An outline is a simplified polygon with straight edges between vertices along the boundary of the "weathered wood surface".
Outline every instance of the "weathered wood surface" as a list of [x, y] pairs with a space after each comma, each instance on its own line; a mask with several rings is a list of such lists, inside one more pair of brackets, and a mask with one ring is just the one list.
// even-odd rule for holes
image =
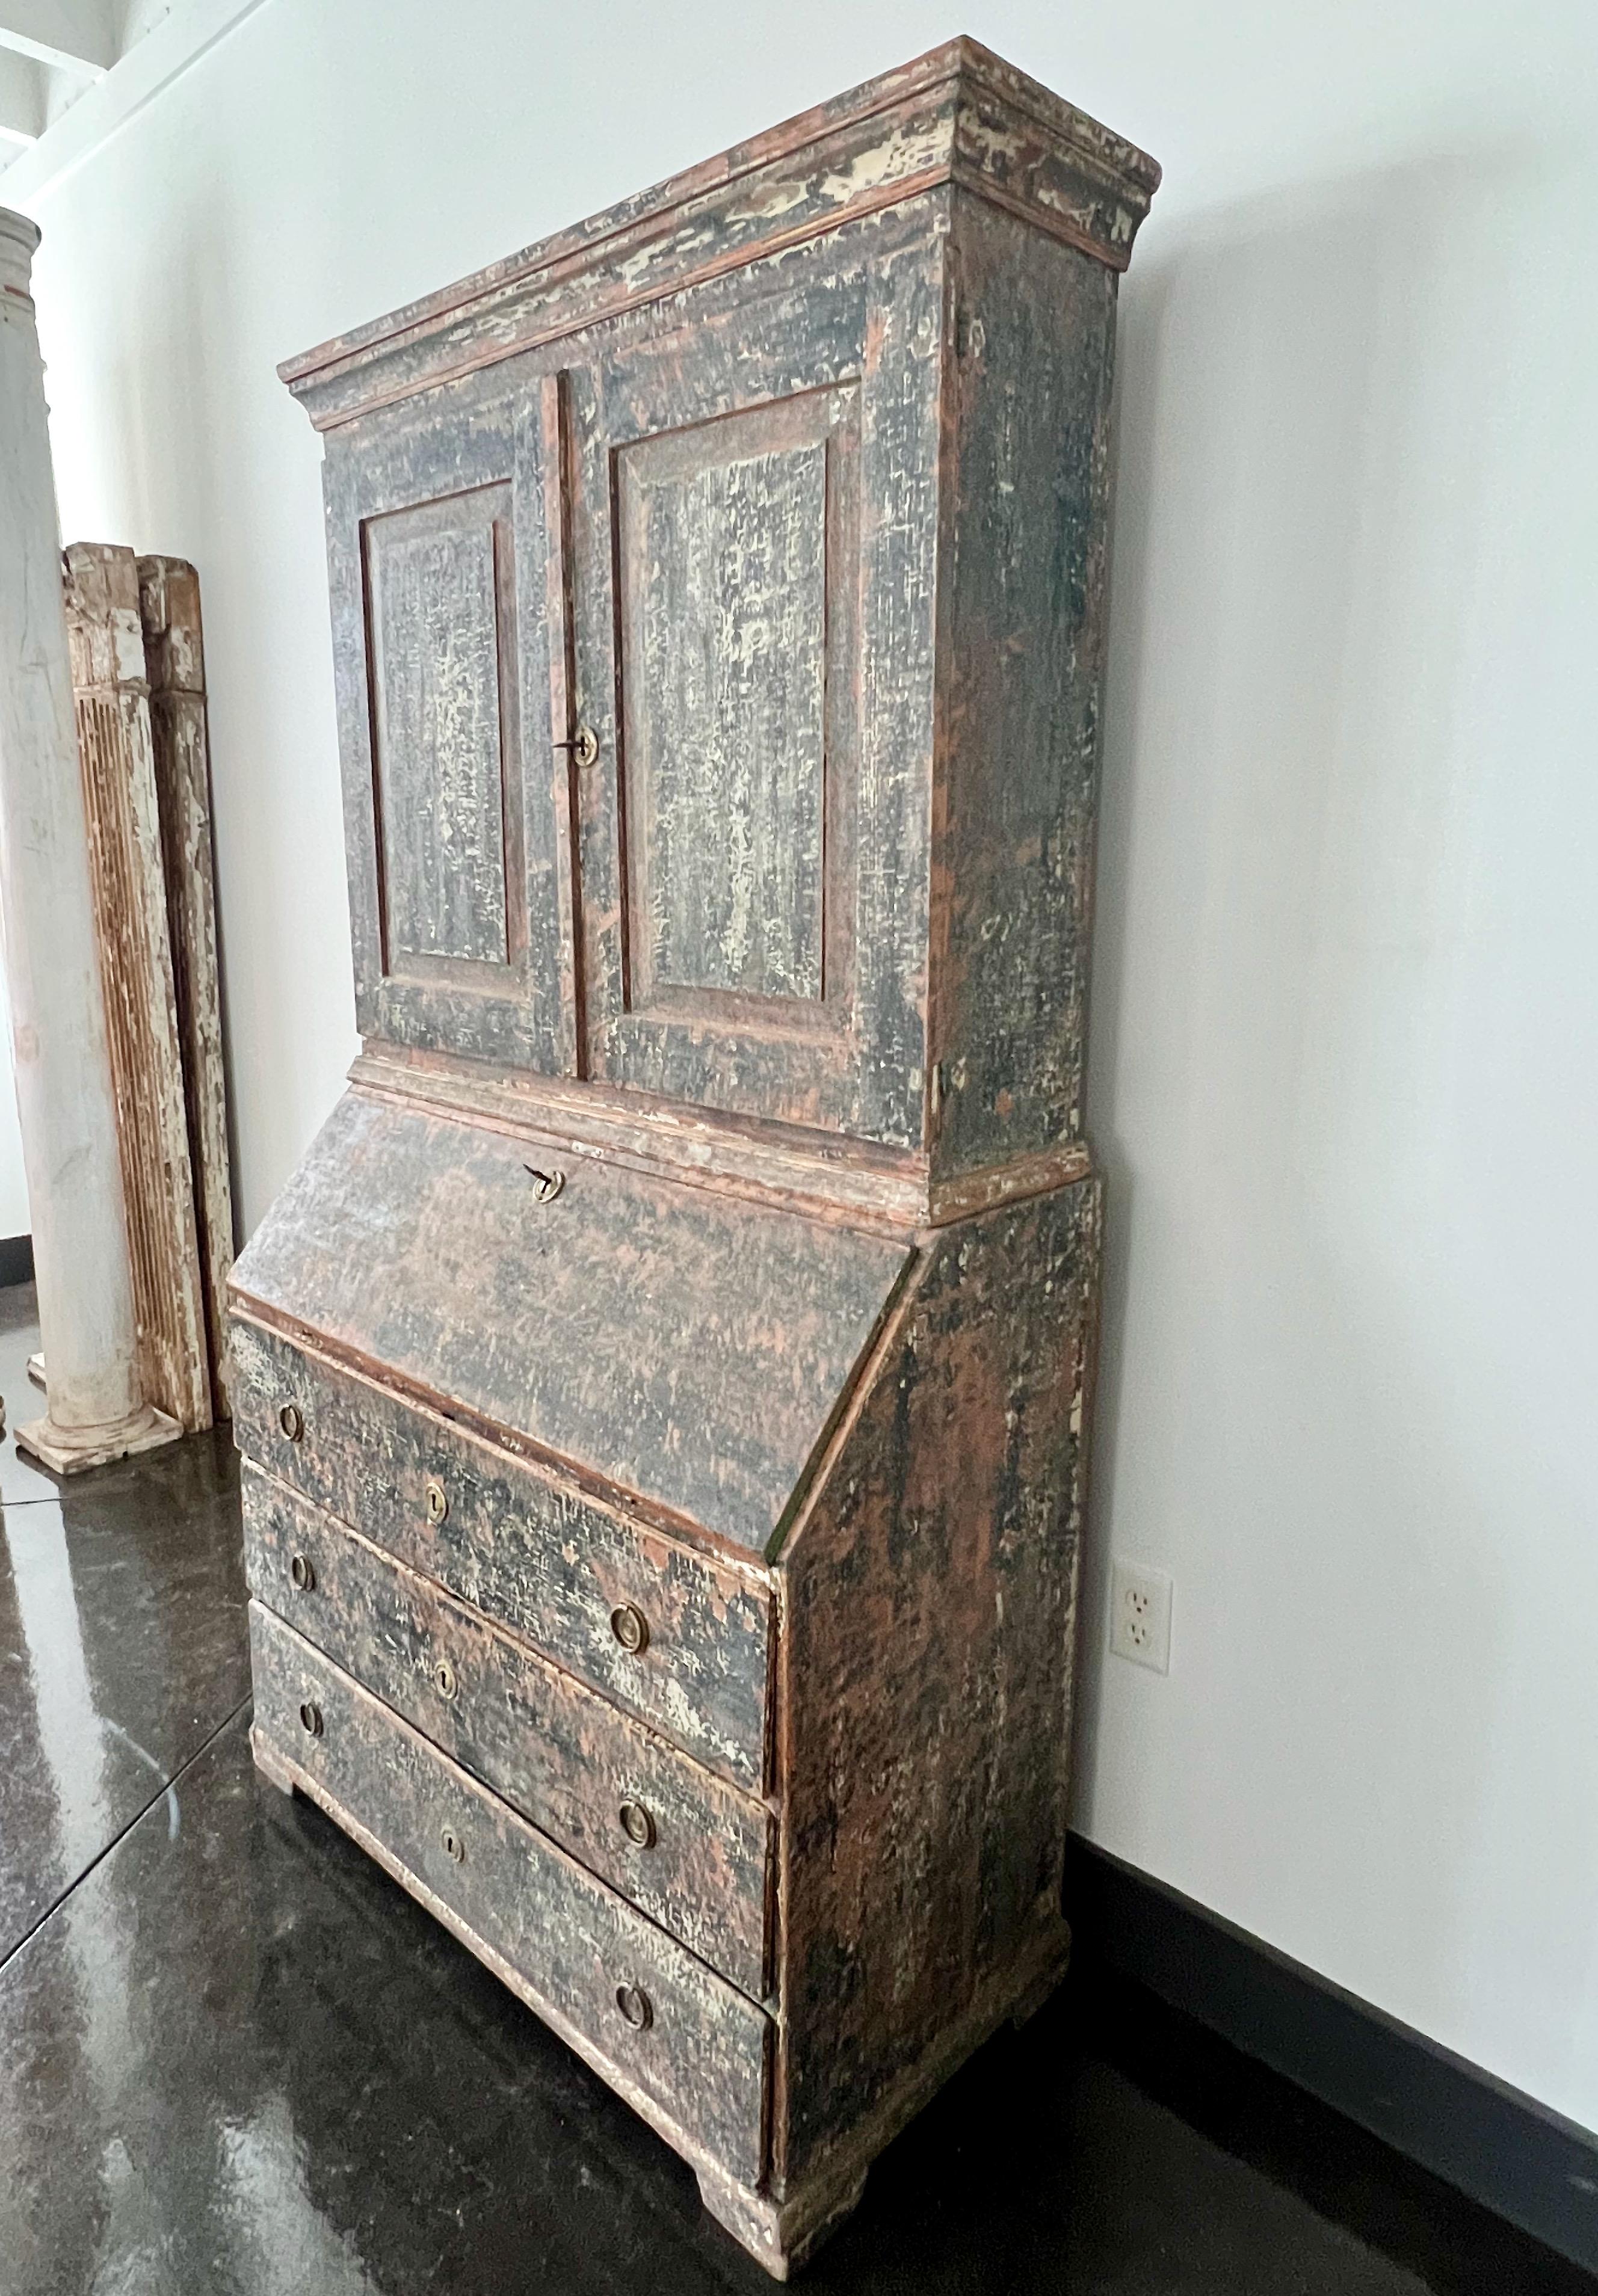
[[777, 1761], [784, 1792], [781, 1852], [782, 2025], [774, 2138], [779, 2191], [813, 2173], [909, 2081], [942, 2032], [1008, 1971], [1064, 1954], [1059, 1898], [1066, 1826], [1073, 1641], [1085, 1420], [1098, 1271], [1099, 1186], [1091, 1183], [943, 1231], [885, 1341], [872, 1378], [781, 1561]]
[[[941, 258], [928, 201], [913, 209], [869, 218], [752, 278], [718, 279], [693, 291], [669, 329], [617, 320], [568, 348], [572, 446], [571, 523], [578, 715], [593, 729], [599, 756], [581, 784], [582, 962], [591, 1076], [663, 1098], [914, 1148], [922, 1143], [931, 742], [933, 737]], [[725, 882], [737, 879], [739, 814], [730, 792], [754, 754], [745, 737], [718, 814], [692, 795], [699, 753], [729, 750], [710, 693], [743, 678], [737, 631], [707, 614], [683, 646], [701, 649], [704, 685], [694, 722], [674, 722], [672, 745], [650, 724], [655, 702], [643, 615], [663, 574], [640, 512], [638, 472], [712, 466], [742, 432], [768, 452], [827, 441], [820, 545], [824, 599], [820, 855], [806, 867], [819, 777], [787, 766], [786, 831], [763, 832], [813, 921], [820, 903], [820, 996], [765, 994], [698, 964], [698, 986], [663, 988], [655, 947], [661, 924], [660, 809], [682, 804], [702, 822], [706, 855]], [[815, 620], [791, 592], [762, 636], [786, 652], [762, 674], [814, 693]], [[753, 564], [739, 581], [754, 595]]]
[[465, 393], [380, 418], [362, 433], [358, 453], [332, 452], [324, 476], [358, 1021], [364, 1036], [536, 1070], [570, 1068], [574, 1058], [575, 990], [561, 917], [560, 872], [570, 881], [567, 760], [551, 750], [542, 422], [536, 379], [498, 373], [476, 379]]
[[[360, 1024], [359, 1079], [239, 1268], [243, 1446], [271, 1473], [483, 1615], [386, 1611], [386, 1566], [335, 1546], [350, 1662], [404, 1705], [417, 1654], [447, 1632], [475, 1650], [507, 1628], [737, 1787], [769, 1791], [776, 1820], [770, 2174], [664, 2131], [694, 2159], [707, 2203], [768, 2269], [783, 2274], [857, 2198], [869, 2163], [967, 2052], [1058, 1976], [1075, 1603], [1099, 1257], [1099, 1195], [1081, 1136], [1116, 278], [1158, 176], [1152, 161], [963, 40], [284, 371], [328, 440], [326, 495]], [[384, 537], [426, 536], [430, 569], [386, 622]], [[479, 1751], [530, 1808], [548, 1782], [508, 1738]], [[617, 1601], [650, 1617], [643, 1662], [608, 1630]], [[441, 661], [469, 662], [471, 706], [438, 709]], [[419, 954], [388, 929], [408, 901], [428, 922]], [[492, 852], [497, 748], [505, 851]], [[402, 785], [411, 842], [390, 838]]]
[[[758, 1793], [766, 1779], [770, 1596], [761, 1578], [719, 1565], [434, 1415], [239, 1316], [234, 1323], [236, 1439], [248, 1459], [490, 1618], [498, 1620], [722, 1775]], [[647, 1623], [647, 1645], [635, 1652], [618, 1641], [612, 1613], [632, 1605]], [[448, 1505], [442, 1521], [429, 1514], [428, 1485], [436, 1484]], [[284, 1431], [284, 1406], [298, 1413], [298, 1433]]]
[[599, 1152], [634, 1169], [690, 1180], [725, 1193], [825, 1220], [893, 1233], [943, 1226], [1003, 1202], [1050, 1192], [1089, 1175], [1091, 1161], [1083, 1141], [1066, 1141], [1043, 1154], [966, 1173], [934, 1177], [924, 1156], [855, 1140], [757, 1126], [709, 1111], [559, 1078], [498, 1074], [457, 1065], [444, 1058], [374, 1046], [351, 1064], [350, 1081], [363, 1088], [524, 1134], [565, 1153]]
[[[634, 1013], [672, 1004], [691, 1020], [738, 1013], [781, 1028], [811, 1017], [780, 1009], [793, 999], [844, 1009], [853, 988], [852, 947], [855, 900], [854, 676], [858, 541], [859, 391], [852, 385], [794, 393], [753, 410], [633, 440], [616, 454], [616, 531], [625, 824], [628, 851], [628, 1004]], [[644, 395], [635, 373], [621, 418], [630, 427]]]
[[[669, 328], [629, 314], [555, 351], [528, 354], [341, 432], [328, 463], [329, 517], [361, 1027], [370, 1038], [607, 1082], [655, 1100], [852, 1135], [927, 1159], [927, 1210], [942, 1185], [1054, 1153], [1078, 1133], [1104, 604], [1114, 272], [960, 189], [850, 225], [754, 277], [716, 277], [685, 297]], [[491, 995], [482, 964], [434, 959], [429, 980], [383, 937], [409, 877], [453, 870], [464, 898], [483, 870], [462, 864], [449, 791], [465, 787], [492, 840], [491, 722], [462, 710], [438, 738], [423, 707], [403, 812], [421, 839], [404, 870], [383, 859], [391, 800], [371, 732], [396, 717], [374, 574], [386, 523], [424, 521], [440, 554], [429, 596], [465, 585], [488, 632], [483, 550], [461, 528], [467, 504], [515, 500], [498, 607], [501, 682], [531, 767], [507, 767], [503, 812], [527, 858], [508, 872], [527, 931]], [[497, 860], [469, 906], [493, 937], [505, 898]], [[592, 736], [594, 762], [572, 768], [573, 727]], [[540, 405], [556, 389], [563, 430]], [[513, 594], [561, 612], [513, 611]]]
[[773, 1820], [765, 1807], [682, 1755], [614, 1706], [246, 1462], [242, 1473], [246, 1560], [251, 1593], [351, 1676], [685, 1945], [756, 1999], [766, 1992], [767, 1898]]
[[680, 292], [694, 283], [800, 244], [927, 190], [959, 181], [1025, 217], [1036, 231], [1087, 250], [1109, 266], [1123, 268], [1160, 175], [1145, 154], [972, 40], [960, 37], [471, 277], [287, 362], [278, 370], [322, 429], [340, 424], [360, 411], [613, 315]]
[[[411, 1887], [456, 1915], [469, 1944], [480, 1942], [521, 1974], [535, 2002], [586, 2039], [605, 2070], [644, 2091], [684, 2134], [752, 2185], [762, 2178], [769, 2020], [762, 2010], [597, 1880], [258, 1603], [251, 1606], [257, 1735], [328, 1799], [335, 1816], [350, 1812]], [[645, 2023], [630, 2023], [617, 1996], [626, 1990]]]
[[[343, 1352], [595, 1476], [758, 1555], [779, 1529], [909, 1258], [906, 1242], [812, 1223], [582, 1158], [560, 1168], [524, 1140], [350, 1093], [235, 1267], [236, 1292], [271, 1317], [311, 1329]], [[559, 1194], [540, 1202], [539, 1172], [564, 1171]]]
[[194, 567], [175, 558], [145, 555], [136, 561], [177, 1028], [180, 1045], [214, 1414], [224, 1419], [230, 1414], [226, 1286], [234, 1255], [235, 1234], [217, 931], [210, 773], [199, 582]]
[[64, 553], [66, 613], [115, 1103], [137, 1340], [137, 1367], [144, 1398], [191, 1431], [212, 1423], [211, 1388], [181, 1050], [173, 977], [136, 563], [131, 550], [80, 543]]
[[933, 1170], [948, 1177], [1039, 1153], [1080, 1133], [1085, 1055], [1094, 825], [1104, 643], [1116, 275], [1072, 248], [1041, 239], [1009, 215], [962, 193], [956, 195], [948, 259], [955, 320], [944, 374], [951, 466], [945, 492], [939, 585], [946, 618], [941, 655], [937, 798], [935, 803], [932, 1043], [941, 1086]]
[[[584, 330], [368, 414], [334, 433], [326, 475], [359, 1018], [368, 1039], [607, 1083], [652, 1099], [853, 1136], [928, 1159], [927, 1210], [941, 1184], [1052, 1153], [1078, 1133], [1108, 519], [1108, 390], [1116, 272], [1095, 251], [1020, 220], [1001, 165], [1003, 104], [982, 68], [977, 188], [959, 172], [747, 268], [717, 267], [669, 306], [592, 315]], [[487, 940], [418, 960], [392, 931], [416, 883], [449, 882]], [[458, 603], [388, 632], [382, 537], [390, 529], [429, 535], [427, 599]], [[396, 660], [420, 668], [440, 651], [475, 663], [474, 702], [441, 720], [420, 687], [389, 690]], [[473, 523], [493, 501], [499, 577]], [[395, 849], [391, 816], [413, 830]]]
[[828, 609], [827, 440], [791, 431], [792, 406], [780, 406], [781, 430], [762, 414], [638, 443], [619, 457], [623, 691], [630, 697], [626, 809], [633, 867], [632, 998], [638, 1007], [655, 984], [819, 1001], [822, 980]]
[[507, 850], [506, 825], [517, 816], [515, 792], [506, 787], [501, 620], [502, 564], [510, 549], [511, 488], [502, 484], [373, 518], [367, 526], [366, 564], [372, 663], [376, 798], [382, 841], [385, 971], [400, 970], [406, 957], [433, 956], [506, 966], [511, 959], [512, 911], [509, 887], [517, 875]]

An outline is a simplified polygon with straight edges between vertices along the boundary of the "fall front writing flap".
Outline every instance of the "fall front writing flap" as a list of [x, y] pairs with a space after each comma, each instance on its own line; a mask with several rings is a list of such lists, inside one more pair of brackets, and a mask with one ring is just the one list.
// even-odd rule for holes
[[357, 1090], [346, 1094], [236, 1266], [233, 1283], [243, 1301], [307, 1328], [383, 1376], [384, 1371], [757, 1554], [766, 1549], [912, 1256], [910, 1246], [607, 1164]]

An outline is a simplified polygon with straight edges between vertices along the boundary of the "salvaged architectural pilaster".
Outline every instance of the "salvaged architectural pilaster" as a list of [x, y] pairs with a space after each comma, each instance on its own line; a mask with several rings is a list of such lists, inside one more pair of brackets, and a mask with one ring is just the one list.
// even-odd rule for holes
[[[212, 1423], [211, 1390], [181, 1052], [170, 950], [136, 560], [131, 549], [78, 543], [66, 552], [66, 612], [128, 1230], [141, 1382], [145, 1394], [189, 1431]], [[46, 1374], [53, 1384], [56, 1368], [46, 1342]]]
[[214, 1412], [219, 1419], [229, 1415], [226, 1285], [233, 1258], [234, 1232], [215, 903], [210, 763], [199, 580], [194, 567], [176, 558], [146, 555], [136, 562], [177, 1022], [181, 1047], [188, 1136]]
[[161, 1444], [180, 1432], [175, 1420], [151, 1406], [141, 1382], [82, 783], [78, 764], [46, 409], [29, 275], [39, 231], [29, 218], [0, 209], [0, 889], [21, 1123], [49, 1389], [45, 1416], [17, 1428], [17, 1444], [62, 1473]]

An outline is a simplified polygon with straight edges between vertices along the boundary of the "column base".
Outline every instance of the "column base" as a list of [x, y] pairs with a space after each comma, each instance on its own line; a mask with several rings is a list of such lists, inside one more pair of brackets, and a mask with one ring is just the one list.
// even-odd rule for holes
[[27, 1374], [31, 1382], [43, 1391], [47, 1386], [43, 1352], [30, 1354], [27, 1362]]
[[18, 1449], [33, 1456], [57, 1475], [66, 1476], [180, 1439], [184, 1431], [177, 1421], [147, 1403], [119, 1422], [86, 1428], [62, 1428], [48, 1415], [18, 1427], [14, 1433]]

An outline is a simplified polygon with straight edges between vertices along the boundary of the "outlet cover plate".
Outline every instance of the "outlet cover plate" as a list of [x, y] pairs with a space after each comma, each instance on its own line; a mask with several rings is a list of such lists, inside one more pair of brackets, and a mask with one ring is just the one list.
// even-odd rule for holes
[[1169, 1673], [1173, 1582], [1166, 1572], [1112, 1557], [1109, 1649], [1131, 1661], [1163, 1674]]

